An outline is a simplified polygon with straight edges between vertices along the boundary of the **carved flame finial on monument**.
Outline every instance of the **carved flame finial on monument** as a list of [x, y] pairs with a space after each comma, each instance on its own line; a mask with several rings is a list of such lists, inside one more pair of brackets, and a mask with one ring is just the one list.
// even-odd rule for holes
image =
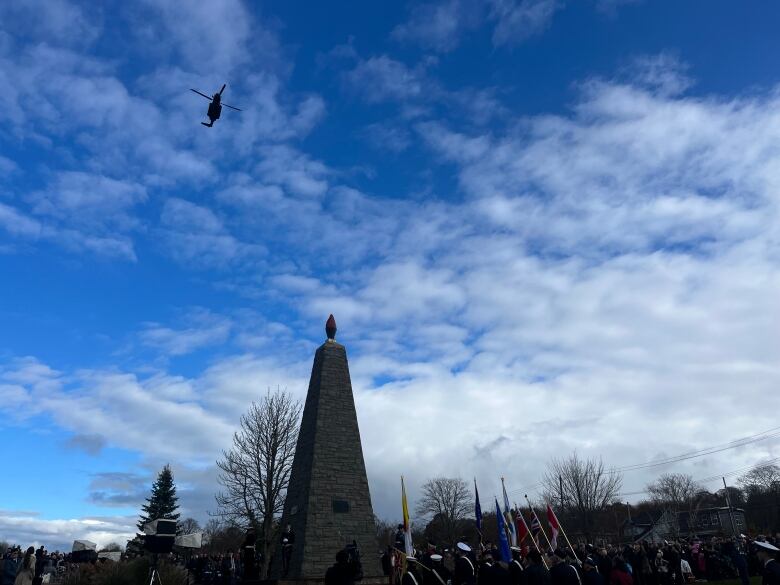
[[331, 313], [326, 323], [326, 335], [329, 340], [335, 340], [336, 333], [337, 331], [337, 327], [336, 322], [334, 317]]

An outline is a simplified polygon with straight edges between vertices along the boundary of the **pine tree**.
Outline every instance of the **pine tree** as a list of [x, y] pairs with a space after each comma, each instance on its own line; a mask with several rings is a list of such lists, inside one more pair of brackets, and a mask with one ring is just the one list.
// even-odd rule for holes
[[145, 524], [153, 520], [162, 518], [169, 519], [178, 520], [180, 515], [177, 511], [178, 507], [176, 492], [176, 488], [170, 466], [166, 464], [158, 476], [152, 487], [151, 496], [145, 500], [147, 503], [142, 506], [142, 512], [137, 528], [142, 531]]

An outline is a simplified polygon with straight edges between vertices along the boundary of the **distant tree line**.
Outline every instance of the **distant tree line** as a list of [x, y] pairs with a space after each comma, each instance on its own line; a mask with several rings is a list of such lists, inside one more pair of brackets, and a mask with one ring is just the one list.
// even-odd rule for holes
[[[711, 492], [686, 473], [664, 473], [646, 486], [643, 499], [630, 505], [622, 500], [622, 473], [606, 468], [601, 459], [584, 459], [575, 453], [566, 458], [550, 460], [542, 480], [541, 497], [531, 501], [546, 531], [545, 503], [550, 503], [571, 539], [592, 542], [603, 539], [617, 542], [629, 538], [624, 533], [632, 514], [636, 516], [648, 512], [672, 519], [670, 529], [678, 532], [683, 528], [676, 524], [679, 514], [684, 512], [695, 521], [700, 510], [730, 506], [744, 510], [747, 530], [754, 534], [780, 532], [780, 467], [773, 464], [760, 465], [738, 478], [737, 485]], [[437, 477], [424, 482], [415, 510], [416, 514], [413, 523], [413, 537], [416, 543], [432, 542], [438, 545], [451, 546], [461, 537], [474, 541], [479, 538], [474, 518], [474, 498], [472, 486], [461, 478]], [[495, 540], [497, 531], [493, 500], [485, 498], [481, 503], [483, 514], [483, 533], [486, 540]], [[377, 520], [377, 544], [381, 548], [393, 543], [396, 528], [395, 524]], [[523, 501], [520, 508], [529, 519], [528, 508]]]

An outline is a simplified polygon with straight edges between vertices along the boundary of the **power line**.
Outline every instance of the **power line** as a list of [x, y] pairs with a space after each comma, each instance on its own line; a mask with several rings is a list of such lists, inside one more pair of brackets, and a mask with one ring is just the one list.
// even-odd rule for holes
[[[770, 465], [780, 461], [780, 457], [777, 457], [758, 464], [746, 466], [733, 470], [704, 478], [694, 479], [693, 482], [703, 484], [721, 480], [723, 478], [739, 474], [754, 468], [758, 465], [762, 466], [765, 465]], [[617, 497], [622, 497], [638, 495], [643, 495], [649, 493], [646, 489], [639, 491], [622, 493]]]
[[[611, 475], [628, 471], [633, 471], [652, 468], [684, 461], [695, 458], [717, 453], [769, 439], [780, 437], [780, 426], [751, 435], [716, 445], [696, 450], [659, 460], [636, 464], [631, 464], [616, 468], [612, 468], [606, 472]], [[543, 482], [536, 483], [507, 492], [511, 494], [530, 491], [543, 486]], [[711, 481], [714, 479], [708, 479], [700, 481]], [[732, 472], [724, 475], [732, 475]], [[716, 479], [722, 476], [720, 475], [714, 478]]]

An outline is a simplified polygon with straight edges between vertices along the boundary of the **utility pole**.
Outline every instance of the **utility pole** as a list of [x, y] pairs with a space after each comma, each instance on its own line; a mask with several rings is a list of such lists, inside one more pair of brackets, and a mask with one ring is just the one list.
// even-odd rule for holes
[[734, 518], [733, 511], [731, 504], [730, 493], [729, 495], [728, 487], [725, 480], [725, 476], [722, 477], [723, 480], [724, 490], [728, 507], [730, 519], [731, 524], [734, 538], [737, 539], [737, 533], [736, 526]]
[[626, 502], [628, 517], [628, 521], [630, 525], [632, 523], [631, 512], [630, 503], [628, 502]]

